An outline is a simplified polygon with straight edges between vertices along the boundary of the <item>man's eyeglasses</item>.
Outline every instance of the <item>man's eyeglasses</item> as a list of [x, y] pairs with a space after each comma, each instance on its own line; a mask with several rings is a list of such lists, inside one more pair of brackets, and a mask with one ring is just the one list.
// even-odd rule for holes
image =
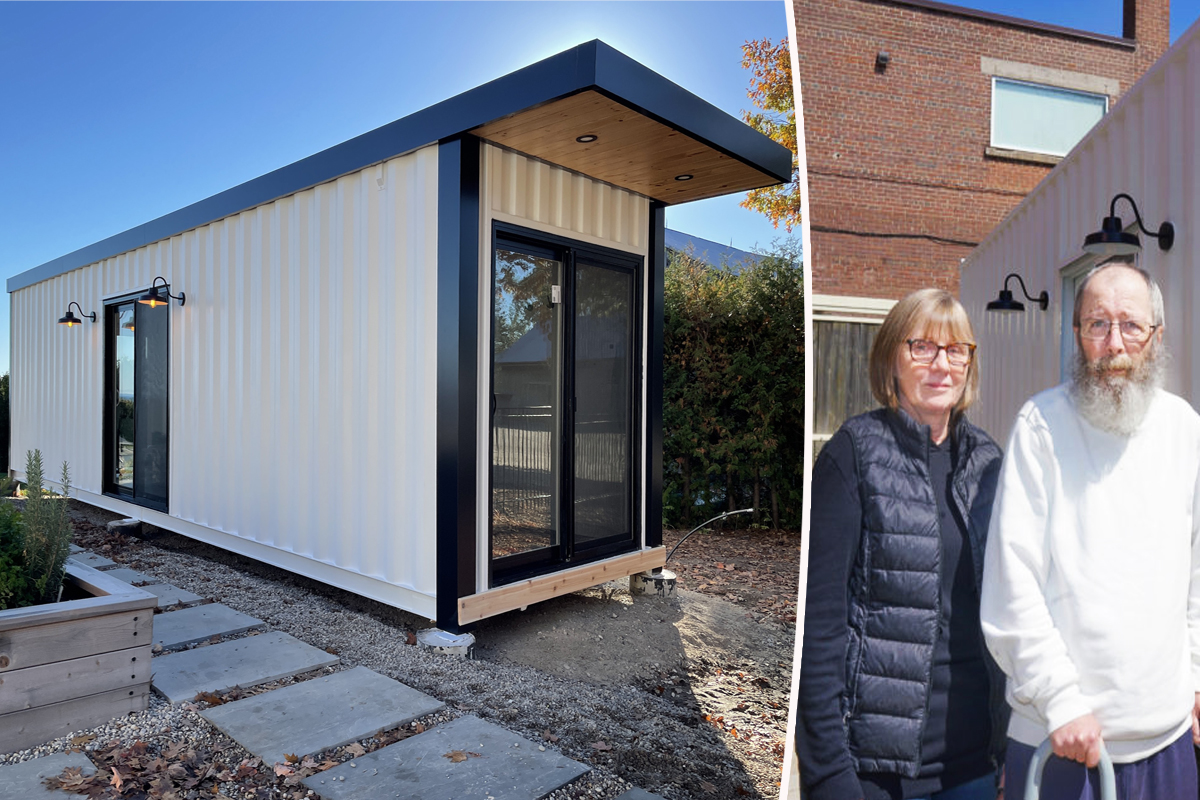
[[1094, 318], [1081, 320], [1079, 328], [1081, 337], [1092, 340], [1106, 340], [1109, 336], [1113, 325], [1117, 326], [1121, 337], [1125, 343], [1140, 344], [1145, 343], [1153, 332], [1159, 326], [1146, 324], [1136, 320], [1115, 321], [1106, 319]]
[[971, 361], [976, 345], [968, 343], [957, 342], [944, 345], [939, 345], [931, 341], [920, 339], [906, 339], [912, 361], [925, 365], [932, 364], [937, 358], [939, 351], [944, 350], [949, 364], [958, 367], [967, 366]]

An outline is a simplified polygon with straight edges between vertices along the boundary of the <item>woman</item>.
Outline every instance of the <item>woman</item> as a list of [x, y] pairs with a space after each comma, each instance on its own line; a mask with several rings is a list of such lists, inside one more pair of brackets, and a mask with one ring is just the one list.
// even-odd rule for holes
[[946, 800], [994, 800], [1007, 719], [1002, 676], [986, 653], [979, 626], [979, 592], [985, 539], [1002, 452], [986, 433], [967, 422], [963, 413], [977, 394], [978, 379], [973, 332], [964, 309], [948, 292], [924, 288], [899, 301], [882, 324], [870, 353], [869, 376], [873, 395], [884, 407], [848, 420], [822, 449], [812, 474], [809, 562], [796, 741], [802, 783], [808, 800], [892, 798]]

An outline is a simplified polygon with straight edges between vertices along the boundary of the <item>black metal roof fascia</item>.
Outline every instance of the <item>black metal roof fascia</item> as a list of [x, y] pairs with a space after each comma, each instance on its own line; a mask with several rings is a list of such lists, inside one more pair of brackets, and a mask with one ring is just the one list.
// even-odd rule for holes
[[688, 133], [784, 182], [791, 179], [791, 151], [600, 41], [592, 40], [506, 75], [193, 204], [50, 261], [9, 278], [5, 287], [10, 293], [64, 273], [210, 223], [472, 129], [486, 123], [556, 99], [594, 88]]

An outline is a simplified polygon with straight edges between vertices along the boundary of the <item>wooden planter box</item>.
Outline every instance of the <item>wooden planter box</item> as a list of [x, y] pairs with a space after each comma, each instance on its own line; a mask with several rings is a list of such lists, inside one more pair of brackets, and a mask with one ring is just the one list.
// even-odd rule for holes
[[149, 701], [153, 617], [158, 598], [89, 567], [68, 562], [66, 584], [92, 596], [53, 604], [0, 611], [0, 753], [8, 753], [42, 743], [77, 730], [93, 727], [130, 712], [147, 709]]

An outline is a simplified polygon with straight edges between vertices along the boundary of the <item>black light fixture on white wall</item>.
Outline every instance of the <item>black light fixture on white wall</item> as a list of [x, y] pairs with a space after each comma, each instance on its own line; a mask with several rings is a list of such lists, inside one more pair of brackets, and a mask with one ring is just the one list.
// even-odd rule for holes
[[1026, 309], [1023, 303], [1014, 299], [1012, 291], [1008, 289], [1008, 283], [1012, 278], [1016, 278], [1026, 299], [1031, 302], [1036, 302], [1043, 311], [1047, 309], [1049, 301], [1048, 291], [1043, 291], [1035, 298], [1029, 294], [1020, 276], [1016, 273], [1010, 273], [1005, 279], [1004, 284], [997, 299], [988, 303], [985, 308], [989, 311], [1004, 312], [1022, 312]]
[[[169, 287], [165, 279], [160, 276], [155, 278], [149, 291], [145, 294], [138, 298], [138, 302], [144, 304], [148, 305], [152, 308], [162, 305], [168, 305], [168, 298], [179, 300], [180, 307], [185, 304], [185, 293], [181, 291], [178, 295], [171, 295], [169, 292]], [[163, 295], [159, 293], [158, 281], [162, 282]]]
[[58, 324], [64, 325], [70, 327], [81, 324], [82, 320], [74, 315], [71, 309], [72, 306], [79, 309], [80, 317], [90, 319], [94, 324], [97, 319], [96, 311], [85, 315], [77, 302], [71, 301], [64, 316], [58, 320]]
[[1101, 230], [1087, 235], [1083, 247], [1085, 251], [1105, 258], [1137, 254], [1141, 249], [1140, 240], [1136, 234], [1125, 232], [1121, 218], [1115, 215], [1118, 199], [1125, 198], [1133, 209], [1138, 227], [1147, 235], [1156, 238], [1162, 251], [1169, 251], [1173, 245], [1175, 234], [1173, 223], [1163, 222], [1157, 232], [1146, 229], [1135, 202], [1131, 196], [1125, 193], [1119, 193], [1111, 201], [1109, 215], [1103, 219]]

